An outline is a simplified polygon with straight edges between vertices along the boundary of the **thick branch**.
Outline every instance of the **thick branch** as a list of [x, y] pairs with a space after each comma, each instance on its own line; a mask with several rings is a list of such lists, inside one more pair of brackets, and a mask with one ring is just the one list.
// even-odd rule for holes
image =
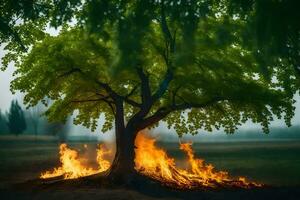
[[184, 103], [172, 106], [171, 107], [172, 111], [179, 110], [184, 110], [194, 108], [203, 108], [211, 105], [220, 101], [225, 100], [224, 98], [220, 97], [216, 97], [204, 103]]
[[170, 44], [170, 48], [171, 52], [174, 52], [175, 47], [174, 44], [174, 39], [175, 37], [173, 38], [167, 23], [166, 17], [165, 14], [164, 3], [162, 0], [161, 7], [161, 25], [162, 31], [164, 35], [166, 42], [168, 42]]
[[101, 98], [97, 98], [99, 99], [90, 99], [78, 100], [74, 100], [70, 101], [73, 103], [77, 103], [92, 102], [96, 102], [103, 101], [103, 99]]
[[135, 107], [140, 107], [140, 104], [128, 98], [128, 97], [117, 94], [109, 85], [100, 81], [96, 79], [93, 80], [100, 86], [106, 90], [113, 100], [114, 99], [116, 101], [120, 99], [121, 100], [122, 100]]
[[171, 111], [170, 109], [164, 107], [159, 109], [158, 109], [156, 113], [155, 113], [151, 116], [145, 119], [140, 123], [138, 125], [137, 129], [140, 130], [144, 129], [158, 122], [167, 116]]
[[136, 102], [131, 99], [121, 96], [119, 97], [127, 103], [135, 107], [139, 107], [140, 109], [141, 106], [142, 105]]
[[152, 106], [156, 101], [162, 97], [168, 88], [170, 83], [173, 78], [173, 73], [171, 68], [172, 64], [170, 58], [169, 59], [169, 54], [173, 54], [175, 50], [175, 33], [173, 38], [172, 34], [171, 36], [170, 30], [167, 23], [165, 14], [163, 2], [162, 1], [161, 8], [161, 27], [166, 43], [166, 47], [165, 52], [161, 51], [159, 47], [154, 45], [160, 52], [164, 58], [167, 66], [167, 71], [163, 79], [159, 85], [157, 90], [156, 90], [152, 96], [151, 91], [151, 90], [148, 76], [144, 72], [142, 67], [137, 67], [137, 72], [139, 77], [141, 81], [141, 93], [142, 103], [140, 111], [134, 115], [130, 121], [128, 122], [129, 124], [134, 123], [139, 120], [144, 118], [149, 112]]
[[136, 69], [139, 77], [141, 81], [141, 92], [142, 102], [142, 106], [145, 107], [149, 105], [151, 100], [151, 91], [149, 83], [149, 78], [145, 73], [142, 68], [143, 67], [137, 67]]
[[153, 102], [157, 101], [160, 97], [161, 98], [168, 88], [170, 83], [171, 82], [173, 78], [172, 63], [169, 55], [174, 53], [175, 51], [175, 32], [173, 36], [172, 35], [169, 28], [167, 23], [164, 8], [164, 4], [162, 0], [161, 9], [161, 27], [166, 43], [166, 53], [164, 56], [165, 61], [167, 66], [167, 71], [162, 82], [160, 84], [156, 92], [153, 94], [152, 99]]
[[104, 96], [103, 98], [91, 99], [75, 100], [69, 101], [72, 103], [79, 103], [94, 102], [98, 102], [102, 101], [106, 103], [107, 103], [107, 104], [111, 109], [113, 114], [115, 115], [114, 105], [113, 107], [114, 102], [110, 100], [109, 101], [109, 96]]
[[151, 91], [149, 82], [149, 78], [145, 73], [142, 68], [143, 67], [137, 67], [136, 70], [141, 82], [141, 92], [142, 104], [139, 111], [128, 121], [127, 125], [130, 126], [134, 126], [134, 125], [139, 123], [139, 121], [145, 117], [149, 112], [151, 108], [152, 104], [151, 95]]
[[216, 97], [204, 103], [186, 103], [175, 105], [168, 106], [159, 108], [153, 115], [143, 120], [143, 122], [139, 124], [138, 129], [139, 130], [141, 130], [154, 124], [158, 122], [164, 118], [169, 114], [174, 111], [183, 110], [194, 108], [204, 108], [212, 105], [220, 101], [226, 100], [225, 99], [220, 97]]
[[124, 97], [128, 98], [134, 94], [137, 89], [138, 89], [139, 85], [135, 85], [137, 86], [132, 87], [134, 88]]
[[160, 84], [157, 90], [153, 95], [151, 99], [152, 99], [153, 102], [157, 101], [160, 97], [161, 98], [168, 88], [171, 81], [172, 81], [173, 77], [173, 73], [171, 69], [169, 67], [165, 75], [163, 80]]
[[[116, 92], [106, 83], [104, 83], [95, 78], [93, 79], [92, 79], [95, 83], [105, 90], [114, 101], [117, 99], [120, 99], [135, 107], [140, 107], [140, 104], [130, 99], [128, 98], [130, 97], [120, 95]], [[66, 72], [59, 76], [59, 77], [63, 77], [68, 76], [76, 72], [80, 73], [84, 78], [91, 77], [85, 74], [81, 69], [77, 68], [72, 68], [71, 70]]]
[[76, 68], [72, 68], [72, 69], [58, 76], [60, 78], [62, 78], [70, 75], [76, 72], [80, 72], [80, 69]]

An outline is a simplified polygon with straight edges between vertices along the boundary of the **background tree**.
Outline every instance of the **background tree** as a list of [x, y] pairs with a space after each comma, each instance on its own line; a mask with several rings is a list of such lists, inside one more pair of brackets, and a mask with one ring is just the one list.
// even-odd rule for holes
[[11, 103], [11, 104], [8, 114], [7, 112], [8, 120], [7, 125], [11, 133], [18, 135], [22, 133], [26, 128], [26, 123], [24, 115], [24, 112], [18, 103], [18, 101], [17, 100], [13, 100]]
[[58, 136], [59, 142], [67, 142], [67, 140], [70, 126], [69, 128], [69, 126], [68, 121], [64, 123], [60, 122], [49, 122], [45, 123], [45, 133], [48, 134]]
[[70, 119], [65, 122], [49, 122], [46, 117], [45, 119], [44, 113], [46, 108], [41, 104], [37, 104], [36, 106], [28, 108], [24, 113], [25, 113], [25, 120], [27, 125], [26, 132], [33, 134], [36, 136], [40, 134], [41, 135], [48, 135], [57, 136], [60, 142], [66, 142], [67, 140], [69, 129], [69, 125]]
[[[199, 129], [211, 130], [222, 128], [229, 133], [233, 133], [241, 123], [251, 120], [262, 125], [264, 131], [268, 133], [268, 126], [275, 116], [284, 118], [288, 126], [293, 115], [293, 95], [299, 90], [299, 82], [296, 78], [296, 65], [288, 60], [296, 58], [291, 54], [272, 54], [271, 58], [261, 62], [260, 48], [251, 42], [258, 37], [250, 33], [245, 41], [245, 35], [258, 8], [256, 2], [251, 1], [247, 16], [238, 1], [179, 1], [175, 0], [155, 1], [136, 1], [130, 2], [119, 0], [85, 1], [37, 1], [36, 5], [45, 5], [46, 10], [37, 9], [39, 18], [25, 18], [24, 23], [14, 26], [22, 39], [22, 45], [33, 48], [28, 52], [23, 53], [17, 41], [10, 41], [6, 47], [9, 52], [3, 59], [4, 69], [11, 60], [16, 63], [16, 77], [12, 84], [12, 89], [27, 93], [23, 101], [30, 107], [50, 97], [53, 101], [46, 113], [49, 119], [65, 121], [75, 110], [79, 112], [74, 122], [95, 130], [99, 116], [104, 114], [106, 120], [102, 130], [104, 132], [115, 127], [116, 137], [116, 155], [109, 173], [113, 179], [122, 181], [131, 180], [130, 176], [134, 173], [134, 141], [138, 131], [158, 125], [159, 121], [164, 121], [176, 130], [179, 136], [188, 133], [197, 134]], [[43, 31], [47, 25], [63, 28], [57, 36], [51, 36]]]
[[6, 134], [8, 133], [8, 129], [7, 124], [6, 117], [1, 111], [0, 109], [0, 134]]
[[32, 127], [33, 134], [36, 136], [38, 135], [41, 122], [42, 114], [43, 114], [39, 105], [36, 105], [36, 106], [29, 108], [26, 112], [28, 120], [27, 121], [29, 122], [27, 127]]

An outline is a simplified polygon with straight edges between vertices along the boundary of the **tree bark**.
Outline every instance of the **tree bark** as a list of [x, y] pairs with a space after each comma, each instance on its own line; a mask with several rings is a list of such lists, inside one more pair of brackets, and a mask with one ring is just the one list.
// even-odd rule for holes
[[134, 144], [137, 133], [134, 130], [126, 128], [127, 129], [120, 130], [116, 130], [116, 151], [114, 160], [111, 167], [109, 171], [109, 176], [112, 180], [113, 181], [119, 183], [130, 183], [134, 177], [135, 173], [134, 165], [135, 152], [135, 148]]
[[115, 128], [115, 134], [116, 150], [115, 157], [112, 163], [112, 165], [108, 173], [108, 177], [114, 182], [122, 184], [130, 183], [133, 179], [135, 174], [134, 164], [135, 152], [135, 144], [134, 146], [136, 136], [138, 131], [132, 126], [125, 126], [124, 121], [124, 115], [123, 102], [117, 102], [116, 105]]

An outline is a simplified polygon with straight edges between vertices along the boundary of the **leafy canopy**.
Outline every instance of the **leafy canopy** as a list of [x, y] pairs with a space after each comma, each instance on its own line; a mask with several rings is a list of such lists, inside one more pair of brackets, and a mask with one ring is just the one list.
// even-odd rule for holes
[[[288, 126], [293, 115], [293, 96], [299, 88], [299, 82], [293, 54], [266, 51], [263, 45], [257, 45], [258, 37], [250, 31], [259, 16], [259, 4], [249, 0], [245, 6], [241, 1], [171, 1], [135, 1], [129, 2], [120, 0], [76, 1], [64, 0], [55, 5], [55, 1], [36, 1], [33, 8], [37, 17], [23, 18], [25, 22], [18, 24], [7, 23], [16, 29], [25, 48], [31, 49], [23, 53], [19, 42], [12, 37], [2, 37], [3, 41], [8, 43], [6, 47], [8, 52], [3, 61], [4, 66], [14, 60], [17, 69], [15, 73], [16, 77], [12, 84], [12, 91], [19, 90], [26, 93], [25, 102], [28, 106], [33, 106], [49, 97], [54, 102], [46, 113], [51, 120], [64, 120], [76, 110], [77, 116], [74, 122], [95, 130], [99, 116], [104, 113], [106, 121], [102, 128], [104, 132], [112, 128], [114, 120], [122, 107], [127, 124], [135, 122], [138, 129], [154, 126], [160, 121], [166, 121], [170, 127], [174, 127], [179, 135], [186, 133], [196, 134], [200, 128], [210, 131], [214, 128], [224, 128], [226, 132], [233, 133], [241, 123], [251, 120], [262, 125], [264, 131], [268, 133], [268, 126], [274, 115], [284, 118]], [[62, 28], [57, 36], [49, 35], [45, 29], [46, 26], [58, 27]], [[35, 8], [39, 4], [43, 9]], [[288, 38], [284, 44], [288, 46]], [[268, 59], [263, 59], [266, 55]]]

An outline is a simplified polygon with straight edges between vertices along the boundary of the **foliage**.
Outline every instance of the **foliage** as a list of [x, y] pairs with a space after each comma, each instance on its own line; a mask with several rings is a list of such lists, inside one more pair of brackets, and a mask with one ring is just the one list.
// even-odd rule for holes
[[[56, 5], [56, 1], [36, 1], [32, 9], [36, 15], [27, 18], [25, 7], [21, 12], [3, 7], [1, 12], [8, 11], [25, 21], [20, 24], [11, 24], [11, 18], [7, 17], [8, 23], [16, 29], [24, 47], [31, 50], [22, 53], [19, 47], [20, 43], [5, 36], [13, 36], [3, 31], [2, 41], [8, 42], [6, 48], [9, 52], [3, 60], [4, 69], [9, 62], [14, 61], [17, 69], [15, 73], [16, 77], [12, 84], [12, 91], [19, 90], [26, 93], [24, 101], [29, 106], [33, 106], [49, 97], [54, 101], [46, 113], [50, 120], [64, 120], [75, 111], [79, 112], [74, 122], [95, 130], [99, 116], [105, 114], [106, 121], [103, 127], [103, 132], [113, 128], [114, 120], [124, 113], [126, 124], [138, 129], [155, 126], [161, 120], [166, 121], [170, 128], [174, 127], [179, 135], [186, 133], [196, 134], [199, 129], [209, 130], [223, 128], [229, 133], [233, 133], [241, 123], [251, 120], [262, 125], [264, 131], [268, 133], [268, 125], [275, 115], [280, 118], [283, 116], [288, 126], [294, 113], [293, 96], [299, 89], [299, 85], [295, 55], [298, 55], [299, 34], [298, 23], [287, 19], [297, 16], [297, 12], [290, 7], [292, 1], [255, 1], [219, 1], [215, 0], [197, 1], [128, 1], [116, 0], [71, 1], [63, 0]], [[277, 33], [271, 32], [270, 40], [264, 40], [259, 36], [265, 34], [265, 29], [251, 29], [255, 23], [259, 28], [263, 23], [262, 8], [272, 4], [272, 12], [277, 14], [281, 11], [277, 4], [287, 5], [284, 9], [292, 12], [280, 24], [287, 24], [285, 35], [296, 32], [296, 42], [288, 37], [281, 41]], [[51, 36], [45, 30], [45, 26], [60, 27], [62, 31], [56, 36]], [[273, 32], [277, 22], [270, 19], [268, 28]], [[280, 52], [276, 43], [293, 50]]]
[[13, 101], [12, 102], [9, 111], [8, 116], [8, 120], [7, 125], [11, 133], [18, 135], [22, 133], [26, 128], [26, 123], [23, 110], [22, 109], [19, 105], [17, 101], [17, 100]]
[[300, 16], [298, 9], [300, 6], [300, 1], [288, 0], [283, 1], [279, 0], [236, 0], [230, 2], [229, 11], [232, 15], [237, 15], [245, 19], [247, 24], [247, 27], [244, 32], [244, 39], [246, 40], [247, 46], [253, 50], [259, 49], [259, 53], [256, 56], [266, 76], [269, 70], [279, 57], [284, 58], [291, 64], [293, 65], [294, 69], [297, 73], [297, 76], [300, 76], [300, 62], [299, 64], [300, 56], [300, 24], [299, 20]]

